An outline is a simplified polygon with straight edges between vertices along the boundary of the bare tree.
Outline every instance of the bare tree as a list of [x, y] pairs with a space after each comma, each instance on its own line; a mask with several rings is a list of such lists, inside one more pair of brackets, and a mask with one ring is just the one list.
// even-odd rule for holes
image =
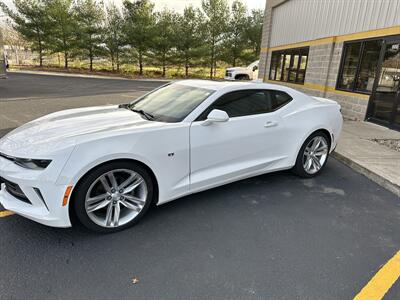
[[42, 67], [44, 53], [46, 49], [45, 45], [45, 41], [49, 33], [49, 29], [47, 19], [46, 6], [43, 0], [13, 0], [15, 9], [10, 8], [4, 3], [0, 2], [0, 7], [13, 21], [12, 27], [21, 34], [30, 44], [31, 49], [38, 52], [39, 56], [39, 63]]
[[17, 65], [21, 64], [20, 55], [20, 51], [24, 51], [28, 47], [28, 43], [18, 31], [16, 31], [9, 23], [5, 25], [7, 26], [3, 26], [1, 30], [3, 34], [4, 44], [7, 45], [12, 52], [15, 58], [15, 64]]

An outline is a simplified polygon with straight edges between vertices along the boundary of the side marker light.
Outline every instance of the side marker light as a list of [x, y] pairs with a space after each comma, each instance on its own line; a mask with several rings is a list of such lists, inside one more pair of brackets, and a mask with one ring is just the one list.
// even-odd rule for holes
[[72, 186], [68, 186], [66, 189], [63, 199], [62, 206], [66, 206], [68, 204], [68, 200], [70, 196], [72, 190]]

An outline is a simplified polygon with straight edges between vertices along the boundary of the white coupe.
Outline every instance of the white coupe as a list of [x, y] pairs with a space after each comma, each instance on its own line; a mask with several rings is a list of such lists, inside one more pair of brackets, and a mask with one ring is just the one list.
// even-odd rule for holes
[[288, 87], [264, 83], [222, 82], [195, 80], [168, 83], [128, 104], [74, 109], [54, 113], [30, 122], [14, 130], [0, 140], [0, 202], [5, 208], [25, 217], [46, 225], [58, 227], [70, 227], [72, 214], [88, 228], [102, 232], [121, 230], [138, 222], [152, 204], [162, 204], [180, 197], [246, 178], [274, 171], [291, 169], [301, 177], [313, 177], [321, 172], [336, 144], [342, 128], [342, 118], [339, 105], [334, 101], [309, 96]]

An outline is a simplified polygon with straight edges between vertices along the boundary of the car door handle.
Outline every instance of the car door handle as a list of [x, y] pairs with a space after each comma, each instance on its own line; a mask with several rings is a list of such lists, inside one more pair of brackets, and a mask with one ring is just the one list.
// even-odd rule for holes
[[264, 126], [265, 128], [274, 127], [278, 125], [278, 122], [274, 121], [269, 121], [265, 123]]

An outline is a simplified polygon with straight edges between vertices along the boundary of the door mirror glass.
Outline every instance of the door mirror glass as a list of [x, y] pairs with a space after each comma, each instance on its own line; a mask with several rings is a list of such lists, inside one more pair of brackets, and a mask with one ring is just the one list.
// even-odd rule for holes
[[216, 122], [225, 122], [229, 120], [229, 115], [224, 111], [216, 109], [213, 109], [208, 115], [206, 120], [202, 124], [206, 126]]

